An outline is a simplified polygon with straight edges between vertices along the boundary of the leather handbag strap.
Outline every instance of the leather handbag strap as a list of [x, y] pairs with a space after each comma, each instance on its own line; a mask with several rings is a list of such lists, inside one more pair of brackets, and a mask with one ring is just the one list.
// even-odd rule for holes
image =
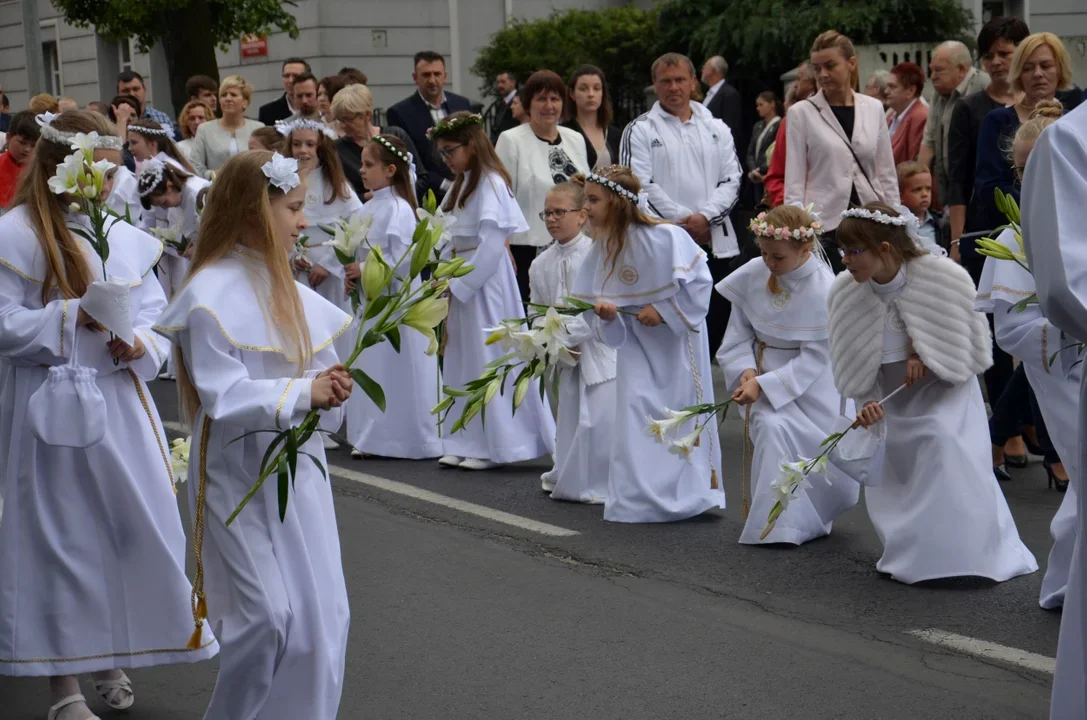
[[[846, 141], [839, 133], [835, 132], [835, 135], [839, 137], [850, 151], [857, 166], [873, 191], [878, 196], [879, 194], [863, 166], [851, 143]], [[809, 98], [806, 101], [812, 104], [819, 115], [833, 130], [834, 126], [827, 117], [823, 115], [818, 105]]]

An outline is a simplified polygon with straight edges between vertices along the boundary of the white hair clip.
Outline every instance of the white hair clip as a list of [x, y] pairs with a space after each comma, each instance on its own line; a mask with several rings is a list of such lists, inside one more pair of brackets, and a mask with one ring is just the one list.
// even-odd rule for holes
[[841, 219], [852, 218], [864, 219], [886, 225], [891, 225], [901, 227], [907, 226], [908, 222], [908, 217], [904, 215], [894, 217], [878, 211], [873, 211], [860, 207], [846, 209], [841, 215]]
[[321, 122], [306, 118], [300, 117], [291, 120], [281, 121], [275, 124], [276, 130], [285, 137], [298, 130], [307, 129], [323, 134], [330, 139], [334, 140], [338, 139], [337, 133], [327, 125]]
[[595, 173], [588, 173], [585, 178], [586, 182], [591, 182], [606, 187], [618, 195], [626, 199], [636, 206], [639, 206], [639, 196], [615, 182]]
[[128, 124], [128, 130], [137, 132], [142, 135], [163, 137], [172, 139], [173, 135], [172, 132], [164, 128], [154, 128], [137, 124]]
[[298, 164], [296, 159], [286, 157], [275, 151], [271, 160], [265, 163], [261, 168], [271, 185], [276, 187], [285, 193], [289, 192], [301, 184], [301, 180], [298, 174]]
[[53, 121], [58, 115], [49, 111], [36, 115], [35, 120], [38, 125], [43, 128], [51, 125]]
[[139, 173], [137, 187], [139, 197], [143, 198], [149, 196], [158, 186], [162, 182], [166, 165], [160, 160], [155, 157], [146, 161], [142, 166]]

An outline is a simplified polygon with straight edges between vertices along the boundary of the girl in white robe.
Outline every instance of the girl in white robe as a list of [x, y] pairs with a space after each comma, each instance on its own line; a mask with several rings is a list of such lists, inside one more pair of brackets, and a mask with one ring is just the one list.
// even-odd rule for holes
[[158, 330], [174, 339], [180, 353], [178, 382], [185, 413], [194, 419], [189, 488], [197, 556], [193, 616], [209, 616], [222, 643], [219, 675], [205, 720], [260, 720], [335, 719], [342, 691], [349, 615], [330, 480], [303, 452], [328, 465], [317, 433], [301, 447], [284, 519], [280, 518], [275, 474], [265, 483], [228, 527], [225, 522], [257, 480], [261, 460], [273, 436], [255, 431], [279, 431], [299, 424], [313, 407], [325, 410], [320, 424], [323, 429], [338, 429], [352, 382], [337, 360], [333, 341], [349, 328], [350, 316], [292, 279], [287, 254], [304, 225], [305, 192], [295, 161], [266, 151], [244, 152], [230, 159], [217, 174], [217, 191], [210, 194], [187, 283], [159, 320]]
[[[1087, 248], [1084, 244], [1083, 230], [1087, 225], [1087, 150], [1087, 106], [1082, 106], [1040, 134], [1032, 153], [1023, 182], [1023, 230], [1028, 261], [1035, 278], [1042, 312], [1061, 332], [1061, 345], [1071, 345], [1087, 339]], [[1055, 666], [1050, 720], [1081, 720], [1087, 716], [1087, 684], [1084, 680], [1087, 651], [1087, 626], [1084, 622], [1086, 599], [1084, 592], [1087, 563], [1086, 535], [1081, 532], [1076, 537], [1063, 611]], [[1087, 467], [1087, 375], [1078, 364], [1080, 376], [1077, 467]], [[1077, 499], [1077, 522], [1081, 527], [1087, 518], [1087, 494], [1080, 489]]]
[[[395, 393], [395, 401], [388, 402], [383, 413], [364, 392], [353, 395], [346, 406], [348, 437], [353, 447], [352, 457], [371, 455], [409, 459], [438, 458], [442, 453], [442, 443], [438, 435], [436, 416], [429, 411], [440, 400], [437, 358], [435, 351], [428, 352], [428, 339], [412, 328], [401, 327], [399, 352], [387, 341], [367, 349], [360, 355], [355, 364], [382, 387]], [[371, 248], [379, 248], [387, 263], [394, 264], [408, 252], [417, 223], [411, 169], [412, 160], [401, 140], [393, 136], [378, 135], [362, 151], [361, 170], [365, 186], [375, 193], [364, 209], [373, 219], [365, 241], [358, 249], [358, 262], [346, 266], [346, 286], [349, 291], [359, 281], [360, 267]], [[398, 292], [400, 288], [395, 279], [389, 292]], [[410, 261], [410, 255], [400, 267], [402, 272]]]
[[[0, 532], [0, 675], [50, 676], [54, 703], [48, 720], [82, 720], [91, 716], [74, 675], [93, 672], [97, 693], [114, 709], [128, 708], [135, 702], [131, 682], [121, 669], [201, 661], [217, 654], [217, 642], [206, 627], [196, 648], [188, 647], [194, 627], [189, 607], [191, 586], [185, 574], [185, 536], [178, 510], [166, 436], [146, 382], [154, 378], [171, 345], [151, 328], [167, 302], [151, 271], [162, 251], [159, 242], [123, 222], [111, 224], [106, 277], [129, 282], [135, 341], [132, 348], [92, 328], [93, 320], [80, 305], [88, 282], [102, 278], [101, 261], [89, 244], [67, 227], [90, 228], [86, 216], [65, 213], [69, 201], [54, 194], [47, 184], [71, 149], [66, 138], [77, 132], [110, 135], [109, 123], [93, 113], [71, 111], [57, 118], [44, 130], [17, 206], [0, 219], [0, 354], [5, 360], [0, 412], [0, 473], [6, 509]], [[45, 445], [28, 427], [29, 400], [46, 380], [50, 367], [68, 364], [74, 351], [80, 371], [92, 372], [105, 406], [105, 438], [85, 449]], [[95, 159], [120, 163], [119, 143], [116, 149], [95, 149]]]
[[841, 399], [834, 387], [828, 342], [826, 298], [834, 277], [828, 264], [811, 253], [818, 235], [811, 215], [796, 206], [779, 206], [751, 224], [763, 257], [751, 260], [717, 284], [716, 290], [732, 303], [732, 313], [716, 360], [725, 371], [726, 385], [739, 406], [750, 406], [750, 436], [754, 451], [751, 466], [751, 508], [739, 541], [744, 544], [785, 543], [796, 545], [829, 534], [835, 517], [858, 502], [860, 486], [852, 479], [831, 474], [813, 481], [810, 488], [790, 502], [767, 537], [759, 538], [777, 498], [771, 486], [779, 475], [781, 463], [816, 457], [841, 411]]
[[[591, 326], [583, 317], [576, 317], [568, 326], [570, 346], [579, 348], [575, 367], [558, 366], [559, 377], [557, 430], [554, 468], [542, 476], [542, 487], [553, 499], [598, 504], [606, 500], [611, 441], [610, 433], [615, 405], [616, 351], [596, 338]], [[592, 248], [592, 240], [581, 232], [587, 218], [584, 208], [584, 187], [575, 180], [555, 186], [547, 193], [543, 214], [545, 223], [555, 242], [535, 259], [529, 269], [531, 303], [539, 305], [554, 306], [563, 304], [584, 261]]]
[[[571, 297], [594, 304], [596, 317], [589, 316], [598, 338], [617, 350], [616, 395], [604, 520], [633, 523], [678, 521], [726, 505], [720, 474], [720, 449], [716, 423], [712, 421], [685, 459], [645, 436], [648, 419], [662, 417], [665, 410], [715, 402], [705, 319], [713, 287], [705, 255], [685, 231], [675, 225], [654, 223], [638, 207], [639, 180], [626, 167], [612, 166], [586, 178], [586, 203], [594, 244], [575, 281]], [[679, 432], [692, 432], [694, 421]], [[620, 307], [632, 314], [619, 315]]]
[[[444, 325], [443, 384], [460, 389], [480, 376], [486, 365], [504, 354], [499, 345], [485, 345], [486, 328], [497, 326], [503, 319], [525, 317], [507, 244], [510, 235], [528, 230], [528, 225], [510, 190], [509, 177], [482, 127], [481, 117], [458, 111], [430, 130], [437, 151], [457, 177], [444, 202], [444, 212], [456, 215], [456, 222], [450, 229], [452, 238], [443, 251], [445, 258], [464, 257], [474, 268], [467, 276], [451, 279], [449, 315]], [[486, 424], [478, 414], [458, 433], [443, 437], [443, 455], [438, 462], [443, 466], [482, 471], [503, 464], [533, 459], [554, 452], [555, 428], [553, 417], [539, 397], [537, 381], [533, 381], [523, 403], [514, 415], [511, 402], [491, 402], [486, 409]], [[450, 410], [450, 417], [460, 416], [460, 397]]]
[[[176, 229], [179, 240], [187, 241], [189, 245], [185, 254], [190, 256], [199, 234], [200, 213], [210, 182], [194, 174], [187, 173], [163, 154], [143, 163], [138, 178], [137, 188], [141, 205], [153, 227]], [[183, 283], [189, 268], [189, 259], [178, 252], [177, 248], [164, 243], [164, 251], [158, 267], [158, 279], [168, 300], [172, 299]], [[173, 379], [177, 376], [172, 353], [162, 379]]]
[[[976, 376], [991, 364], [991, 341], [985, 316], [973, 310], [976, 290], [967, 273], [951, 260], [926, 254], [909, 236], [904, 216], [882, 203], [870, 203], [862, 208], [845, 211], [837, 232], [847, 270], [835, 279], [828, 299], [831, 355], [836, 387], [843, 396], [856, 400], [862, 427], [884, 423], [885, 453], [881, 477], [872, 478], [866, 491], [867, 510], [885, 550], [876, 569], [906, 584], [947, 577], [978, 576], [1000, 581], [1036, 571], [1037, 563], [1020, 539], [1006, 501], [992, 471], [985, 410]], [[905, 383], [908, 387], [882, 407], [877, 402]]]
[[[1063, 606], [1076, 536], [1077, 489], [1081, 470], [1078, 465], [1077, 434], [1079, 370], [1067, 374], [1051, 360], [1067, 342], [1061, 339], [1059, 330], [1049, 323], [1038, 304], [1028, 304], [1021, 311], [1015, 306], [1037, 293], [1033, 275], [1016, 262], [986, 258], [974, 309], [994, 315], [996, 341], [1000, 347], [1021, 361], [1036, 397], [1052, 442], [1068, 479], [1063, 486], [1058, 479], [1058, 489], [1066, 488], [1065, 495], [1051, 523], [1050, 529], [1054, 542], [1043, 579], [1039, 602], [1042, 608], [1051, 609]], [[1059, 102], [1054, 102], [1049, 114], [1038, 114], [1037, 108], [1030, 119], [1018, 128], [1012, 146], [1014, 164], [1024, 168], [1034, 145], [1043, 130], [1058, 119], [1063, 112]], [[1023, 250], [1012, 229], [1006, 229], [996, 238], [1015, 254]], [[1051, 484], [1059, 468], [1047, 466]]]

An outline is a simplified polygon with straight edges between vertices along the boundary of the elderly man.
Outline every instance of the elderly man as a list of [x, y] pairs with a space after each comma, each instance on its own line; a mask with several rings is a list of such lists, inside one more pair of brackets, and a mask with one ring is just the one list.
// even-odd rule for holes
[[302, 74], [312, 72], [307, 60], [295, 57], [285, 59], [281, 66], [281, 77], [284, 90], [284, 94], [279, 98], [260, 107], [258, 114], [259, 121], [266, 125], [274, 125], [277, 121], [286, 120], [298, 111], [293, 104], [292, 88], [295, 78]]
[[[738, 197], [742, 173], [732, 135], [725, 123], [714, 117], [707, 108], [691, 99], [697, 82], [693, 63], [684, 55], [669, 53], [658, 58], [652, 65], [651, 74], [658, 100], [649, 112], [632, 121], [624, 131], [620, 148], [620, 164], [629, 166], [640, 180], [652, 212], [679, 225], [710, 253], [709, 266], [715, 282], [728, 273], [731, 258], [739, 254], [737, 236], [728, 217]], [[722, 340], [728, 317], [728, 302], [714, 292], [707, 319], [710, 347], [716, 349]]]
[[729, 65], [722, 56], [714, 56], [707, 60], [702, 68], [701, 79], [708, 89], [703, 104], [715, 118], [723, 121], [732, 131], [734, 142], [737, 147], [746, 147], [746, 143], [739, 142], [742, 131], [742, 100], [738, 91], [726, 82], [726, 77]]
[[889, 109], [889, 84], [891, 77], [890, 71], [886, 70], [876, 70], [868, 79], [864, 90], [864, 94], [877, 99], [881, 101], [886, 109]]
[[949, 192], [947, 139], [953, 107], [958, 99], [982, 90], [988, 82], [988, 77], [976, 70], [969, 49], [960, 41], [948, 41], [937, 46], [932, 55], [929, 65], [931, 80], [935, 93], [930, 109], [919, 159], [921, 163], [932, 168], [939, 202], [946, 202]]
[[401, 128], [406, 131], [421, 154], [427, 173], [430, 187], [440, 201], [452, 183], [452, 174], [446, 166], [437, 159], [426, 133], [428, 129], [451, 113], [472, 110], [468, 98], [444, 90], [447, 77], [444, 56], [432, 51], [423, 51], [415, 54], [412, 78], [417, 88], [416, 92], [389, 108], [386, 116], [388, 125]]

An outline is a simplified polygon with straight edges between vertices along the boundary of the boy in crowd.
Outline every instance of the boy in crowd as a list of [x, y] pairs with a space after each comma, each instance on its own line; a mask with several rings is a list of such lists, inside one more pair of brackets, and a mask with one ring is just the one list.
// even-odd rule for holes
[[924, 249], [929, 251], [939, 248], [944, 248], [943, 239], [943, 217], [930, 211], [932, 192], [932, 175], [926, 166], [916, 161], [901, 162], [897, 167], [897, 173], [900, 192], [900, 202], [916, 216], [919, 226], [919, 231]]
[[31, 158], [36, 144], [40, 136], [39, 127], [32, 112], [24, 111], [13, 115], [6, 139], [6, 149], [0, 156], [0, 211], [7, 209], [14, 195], [19, 176]]

